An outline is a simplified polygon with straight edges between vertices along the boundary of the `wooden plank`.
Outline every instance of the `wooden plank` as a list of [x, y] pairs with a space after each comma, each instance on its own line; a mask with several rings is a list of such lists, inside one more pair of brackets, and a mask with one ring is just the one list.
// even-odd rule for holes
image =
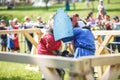
[[83, 69], [81, 70], [85, 70], [82, 72], [86, 74], [80, 77], [83, 77], [83, 79], [85, 75], [85, 79], [83, 80], [94, 80], [93, 75], [91, 64], [90, 60], [91, 61], [89, 58], [83, 61]]
[[[37, 54], [37, 49], [36, 51], [37, 48], [38, 47], [33, 45], [32, 47], [31, 54]], [[33, 35], [34, 39], [34, 41], [36, 41], [37, 46], [38, 44], [39, 39], [37, 34], [35, 33], [33, 33], [34, 37]]]
[[[37, 43], [38, 44], [40, 39], [43, 34], [44, 33], [38, 32], [40, 33], [33, 33], [34, 35], [34, 39]], [[32, 47], [31, 54], [37, 54], [37, 49], [36, 51], [37, 47], [33, 45]], [[43, 31], [42, 29], [41, 31]]]
[[105, 46], [105, 44], [103, 45], [102, 42], [103, 44], [102, 36], [98, 36], [97, 39], [96, 44], [96, 48], [95, 55], [100, 55], [99, 48], [100, 50], [100, 46], [102, 48], [103, 47], [103, 49], [101, 53], [109, 53], [107, 52], [109, 51], [102, 46]]
[[99, 80], [100, 79], [103, 73], [103, 66], [97, 66], [95, 67], [94, 68], [96, 73], [95, 78], [96, 76]]
[[[113, 36], [114, 35], [106, 35], [104, 40], [101, 44], [105, 46], [107, 45]], [[97, 52], [98, 55], [103, 54], [102, 52], [104, 48], [101, 46], [100, 46]], [[106, 53], [105, 52], [105, 54], [106, 54]]]
[[12, 30], [2, 30], [1, 29], [0, 34], [4, 34], [15, 33], [41, 33], [42, 34], [41, 30], [39, 29], [35, 29], [37, 28], [33, 29], [24, 29]]
[[[105, 45], [109, 43], [105, 43], [106, 40], [103, 41], [102, 36], [99, 35], [97, 38], [98, 43], [100, 43], [100, 44], [99, 46], [97, 43], [95, 55], [100, 55], [104, 53], [105, 54], [109, 53], [108, 52], [108, 49], [107, 51], [103, 46], [104, 46], [107, 46]], [[101, 78], [102, 75], [104, 70], [103, 71], [103, 66], [98, 66], [94, 68], [98, 69], [97, 70], [96, 72], [98, 73], [98, 78]], [[110, 39], [106, 37], [104, 38], [108, 40], [106, 41], [110, 40]], [[102, 47], [101, 44], [102, 45], [103, 45]]]
[[120, 65], [111, 65], [113, 66], [109, 66], [104, 73], [100, 80], [117, 80], [118, 76], [119, 78], [120, 72]]
[[92, 68], [90, 64], [91, 64], [89, 59], [87, 59], [83, 60], [83, 61], [80, 66], [81, 66], [82, 74], [79, 74], [70, 72], [70, 74], [73, 74], [71, 75], [70, 75], [69, 79], [70, 77], [70, 80], [93, 80], [93, 74], [91, 70], [91, 68]]
[[15, 54], [17, 53], [4, 52], [0, 52], [0, 60], [2, 61], [6, 61], [15, 62], [28, 64], [28, 63], [37, 65], [38, 63], [38, 65], [43, 64], [44, 61], [44, 65], [48, 67], [59, 68], [67, 68], [71, 69], [75, 68], [74, 69], [76, 68], [77, 71], [81, 68], [83, 67], [79, 67], [83, 65], [83, 61], [86, 60], [90, 60], [89, 63], [90, 61], [90, 66], [92, 67], [96, 66], [111, 65], [120, 64], [120, 54], [111, 54], [96, 56], [82, 57], [77, 59], [69, 58], [58, 56], [51, 56], [39, 55], [35, 55], [25, 54], [19, 53]]
[[69, 75], [69, 79], [67, 80], [86, 80], [85, 75], [82, 75], [82, 76], [76, 73], [71, 73], [70, 71]]
[[[0, 34], [15, 33], [36, 33], [34, 32], [40, 33], [38, 32], [42, 33], [42, 31], [41, 30], [36, 28], [31, 28], [33, 29], [25, 29], [11, 30], [4, 30], [0, 31]], [[120, 35], [120, 30], [104, 30], [100, 31], [92, 31], [95, 36], [98, 35]]]
[[95, 55], [99, 55], [97, 54], [98, 52], [98, 50], [100, 46], [101, 45], [97, 44], [97, 42], [102, 43], [103, 41], [101, 37], [102, 36], [96, 36], [96, 40], [97, 40], [95, 45], [96, 47]]
[[29, 33], [23, 33], [26, 38], [37, 48], [38, 44], [32, 37]]
[[102, 55], [94, 57], [90, 57], [91, 61], [91, 66], [94, 66], [92, 67], [97, 66], [111, 65], [119, 64], [120, 62], [120, 54], [119, 53], [117, 54], [112, 54]]
[[[95, 56], [83, 57], [76, 59], [70, 58], [66, 58], [58, 56], [52, 56], [34, 55], [26, 54], [14, 53], [0, 52], [0, 61], [4, 61], [15, 62], [19, 63], [32, 64], [36, 65], [41, 66], [41, 65], [46, 67], [49, 68], [65, 68], [69, 69], [71, 73], [76, 73], [83, 78], [85, 77], [83, 76], [88, 76], [89, 69], [90, 68], [86, 66], [88, 65], [89, 66], [91, 67], [98, 66], [109, 65], [113, 65], [120, 64], [120, 54], [111, 54], [107, 55]], [[89, 79], [91, 80], [92, 78], [91, 74], [88, 78]], [[86, 60], [88, 64], [86, 65]], [[78, 78], [79, 80], [79, 77], [75, 77]], [[85, 69], [87, 70], [84, 70]]]
[[57, 70], [53, 68], [49, 68], [44, 66], [40, 66], [40, 70], [41, 70], [45, 77], [45, 80], [63, 80], [61, 78], [56, 71]]
[[35, 55], [25, 54], [19, 53], [15, 54], [17, 53], [0, 52], [0, 61], [5, 61], [14, 62], [27, 64], [31, 64], [40, 66], [42, 63], [43, 66], [55, 68], [67, 68], [73, 71], [73, 72], [77, 72], [80, 73], [78, 72], [82, 73], [82, 71], [80, 67], [83, 66], [79, 64], [83, 61], [79, 60], [79, 61], [75, 59], [71, 58], [67, 58], [59, 56], [51, 56], [39, 55]]
[[120, 35], [120, 30], [102, 30], [100, 31], [92, 31], [94, 35]]

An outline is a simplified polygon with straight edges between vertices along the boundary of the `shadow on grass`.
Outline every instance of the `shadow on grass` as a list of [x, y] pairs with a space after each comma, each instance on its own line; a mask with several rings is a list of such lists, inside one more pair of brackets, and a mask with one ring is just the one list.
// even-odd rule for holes
[[0, 11], [17, 11], [15, 10], [20, 11], [29, 11], [40, 10], [44, 11], [51, 10], [49, 11], [53, 10], [57, 10], [59, 8], [63, 8], [65, 6], [61, 5], [56, 5], [56, 4], [52, 6], [48, 6], [48, 10], [45, 5], [45, 7], [41, 7], [27, 6], [17, 6], [14, 8], [10, 10], [7, 9], [7, 7], [2, 7], [1, 6]]
[[114, 9], [108, 9], [106, 10], [110, 12], [117, 11], [119, 12], [120, 10], [120, 8], [116, 8]]
[[116, 4], [116, 5], [120, 4], [120, 0], [119, 2], [110, 2], [110, 4]]
[[[81, 11], [87, 11], [92, 9], [87, 8], [89, 9], [75, 9], [65, 10], [65, 8], [63, 7], [59, 7], [62, 8], [66, 11], [71, 12], [76, 11], [74, 12]], [[55, 12], [55, 11], [59, 8], [50, 10], [51, 11]]]
[[9, 10], [6, 8], [1, 8], [0, 11], [17, 11], [15, 10], [20, 11], [30, 11], [33, 10], [31, 11], [36, 10], [48, 10], [44, 7], [38, 7], [26, 6], [22, 7], [24, 6], [17, 6], [14, 8]]
[[[0, 8], [0, 11], [40, 11], [38, 10], [45, 11], [51, 11], [56, 12], [58, 8], [62, 8], [65, 9], [65, 6], [64, 5], [60, 5], [54, 4], [56, 5], [50, 6], [49, 5], [48, 9], [45, 7], [41, 7], [27, 6], [15, 6], [17, 7], [10, 10], [6, 10], [8, 9], [4, 7], [5, 8]], [[85, 8], [81, 9], [72, 9], [69, 11], [86, 11], [91, 9], [88, 8]]]
[[9, 78], [5, 77], [0, 77], [0, 80], [25, 80], [23, 78], [19, 77], [7, 77]]

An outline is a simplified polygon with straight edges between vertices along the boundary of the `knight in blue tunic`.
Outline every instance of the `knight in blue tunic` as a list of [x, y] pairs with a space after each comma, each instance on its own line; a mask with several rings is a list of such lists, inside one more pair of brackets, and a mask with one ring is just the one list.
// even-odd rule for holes
[[[87, 56], [94, 55], [95, 51], [94, 35], [92, 33], [88, 26], [80, 28], [80, 27], [73, 28], [72, 23], [70, 19], [70, 18], [63, 9], [58, 9], [58, 11], [56, 13], [54, 17], [54, 26], [53, 31], [56, 42], [58, 40], [62, 40], [64, 42], [69, 42], [73, 40], [74, 44], [74, 53], [75, 51], [74, 56], [76, 58], [77, 58], [81, 56]], [[71, 52], [73, 52], [72, 50]]]
[[75, 28], [73, 29], [74, 35], [73, 41], [74, 43], [74, 47], [75, 53], [74, 54], [74, 58], [77, 58], [83, 56], [90, 56], [94, 55], [95, 51], [95, 44], [94, 40], [95, 42], [94, 36], [90, 30], [91, 29], [86, 28], [88, 27], [84, 28], [82, 28], [78, 27], [80, 28]]

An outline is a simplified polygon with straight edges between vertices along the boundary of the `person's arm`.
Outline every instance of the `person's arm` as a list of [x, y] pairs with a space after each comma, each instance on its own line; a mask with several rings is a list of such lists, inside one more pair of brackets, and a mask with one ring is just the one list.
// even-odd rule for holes
[[25, 29], [26, 24], [25, 21], [22, 25], [22, 29]]

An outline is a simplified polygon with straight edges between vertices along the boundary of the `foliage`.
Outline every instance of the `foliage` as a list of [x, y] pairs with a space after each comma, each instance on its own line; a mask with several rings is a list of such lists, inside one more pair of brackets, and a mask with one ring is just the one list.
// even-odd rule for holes
[[10, 24], [7, 22], [11, 19], [13, 19], [13, 15], [5, 14], [0, 14], [0, 20], [3, 19], [4, 19], [7, 25]]
[[48, 9], [48, 5], [47, 5], [49, 1], [50, 0], [42, 0], [44, 1], [46, 5], [46, 9]]

